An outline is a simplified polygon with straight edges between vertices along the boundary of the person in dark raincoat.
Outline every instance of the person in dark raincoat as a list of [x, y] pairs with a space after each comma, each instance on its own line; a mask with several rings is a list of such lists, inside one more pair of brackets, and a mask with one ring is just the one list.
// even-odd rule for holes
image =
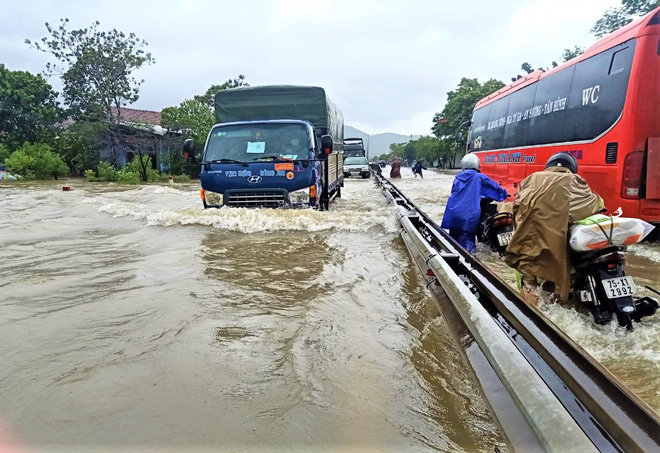
[[397, 178], [401, 178], [400, 169], [401, 165], [401, 161], [399, 158], [395, 158], [392, 162], [391, 165], [390, 178], [392, 179]]
[[423, 174], [422, 172], [423, 166], [421, 162], [422, 161], [416, 161], [413, 165], [412, 170], [415, 177], [416, 178], [418, 174], [423, 180]]
[[475, 239], [481, 212], [480, 201], [484, 197], [497, 201], [502, 201], [508, 197], [507, 191], [490, 178], [480, 172], [480, 161], [474, 154], [467, 154], [461, 161], [462, 171], [458, 173], [453, 182], [451, 194], [448, 200], [441, 224], [441, 228], [449, 230], [450, 236], [456, 240], [463, 248], [472, 253], [476, 252], [476, 244]]

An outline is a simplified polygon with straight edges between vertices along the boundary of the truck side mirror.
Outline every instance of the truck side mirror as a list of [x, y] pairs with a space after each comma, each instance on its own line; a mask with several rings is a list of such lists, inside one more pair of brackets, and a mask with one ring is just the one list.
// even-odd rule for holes
[[194, 157], [195, 155], [194, 148], [194, 143], [193, 139], [186, 139], [183, 144], [183, 152], [185, 157]]
[[323, 135], [321, 138], [321, 155], [322, 153], [325, 157], [326, 156], [331, 153], [333, 149], [333, 145], [332, 136], [328, 135]]

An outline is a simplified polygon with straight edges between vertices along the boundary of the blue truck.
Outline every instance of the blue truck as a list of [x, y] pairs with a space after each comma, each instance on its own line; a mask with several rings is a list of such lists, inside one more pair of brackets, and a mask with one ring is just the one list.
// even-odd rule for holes
[[[236, 207], [313, 208], [327, 211], [330, 201], [340, 196], [344, 181], [343, 168], [343, 116], [320, 87], [275, 85], [277, 86], [250, 86], [220, 91], [215, 96], [215, 112], [216, 124], [209, 133], [203, 152], [197, 159], [200, 163], [201, 197], [205, 208]], [[195, 155], [192, 140], [185, 140], [184, 151], [191, 155]]]

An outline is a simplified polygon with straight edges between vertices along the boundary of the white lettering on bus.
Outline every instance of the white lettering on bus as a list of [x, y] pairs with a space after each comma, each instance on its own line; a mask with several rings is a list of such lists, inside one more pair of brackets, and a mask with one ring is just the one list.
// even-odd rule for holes
[[600, 85], [596, 85], [583, 90], [583, 96], [582, 100], [583, 102], [583, 106], [587, 105], [591, 102], [593, 105], [597, 102], [599, 98], [598, 93], [600, 89]]

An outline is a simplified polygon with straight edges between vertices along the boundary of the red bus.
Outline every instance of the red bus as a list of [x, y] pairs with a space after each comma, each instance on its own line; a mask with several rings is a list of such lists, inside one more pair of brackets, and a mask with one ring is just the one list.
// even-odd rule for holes
[[468, 139], [468, 152], [474, 152], [480, 159], [483, 171], [514, 194], [520, 181], [533, 172], [543, 169], [548, 158], [556, 152], [567, 151], [575, 156], [579, 164], [579, 172], [587, 181], [592, 189], [602, 196], [608, 209], [612, 211], [621, 206], [626, 217], [637, 217], [656, 224], [660, 224], [660, 7], [644, 17], [599, 40], [580, 56], [547, 72], [536, 71], [480, 100], [474, 108]]

